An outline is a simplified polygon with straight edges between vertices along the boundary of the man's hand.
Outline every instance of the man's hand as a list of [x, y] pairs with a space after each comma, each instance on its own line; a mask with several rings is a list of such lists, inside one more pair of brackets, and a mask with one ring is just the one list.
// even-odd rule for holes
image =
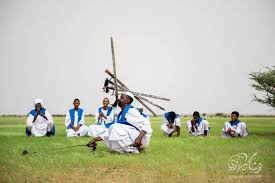
[[99, 115], [99, 116], [104, 118], [107, 119], [107, 118], [102, 111]]
[[231, 129], [230, 127], [227, 131], [227, 133], [231, 134]]
[[74, 127], [74, 126], [71, 121], [70, 125], [72, 129], [76, 132], [78, 131], [76, 127]]
[[167, 126], [168, 128], [172, 129], [173, 128], [173, 124], [172, 123], [168, 123]]
[[96, 141], [97, 142], [98, 141], [102, 141], [103, 139], [99, 136], [95, 138], [90, 141], [87, 145], [89, 147], [93, 148], [93, 150], [95, 150], [97, 145]]
[[196, 130], [197, 128], [196, 121], [193, 119], [191, 121], [192, 128], [193, 126]]
[[134, 144], [133, 145], [134, 147], [138, 147], [138, 149], [141, 145], [142, 147], [142, 142], [141, 144], [142, 139], [146, 133], [144, 130], [141, 130], [140, 134], [139, 135], [135, 140]]
[[136, 138], [134, 143], [133, 146], [135, 147], [139, 147], [143, 144], [141, 144], [142, 138], [138, 138], [140, 137]]

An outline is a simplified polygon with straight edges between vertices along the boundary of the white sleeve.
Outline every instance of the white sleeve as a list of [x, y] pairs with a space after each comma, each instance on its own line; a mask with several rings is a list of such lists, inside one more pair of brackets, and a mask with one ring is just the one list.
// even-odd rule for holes
[[179, 117], [178, 116], [175, 120], [175, 126], [181, 127], [181, 121]]
[[144, 117], [144, 123], [143, 121], [142, 129], [140, 129], [145, 131], [145, 132], [150, 134], [151, 133], [152, 133], [151, 123], [148, 119], [141, 115], [142, 117], [143, 119]]
[[48, 111], [47, 109], [45, 112], [45, 116], [46, 116], [48, 120], [46, 121], [49, 123], [54, 123], [53, 119], [51, 115]]
[[28, 126], [32, 126], [34, 117], [33, 115], [29, 114], [27, 120], [26, 125]]
[[99, 119], [99, 115], [98, 110], [95, 114], [95, 124], [97, 124]]
[[84, 125], [85, 125], [85, 116], [84, 109], [81, 117], [81, 121], [80, 119], [79, 124]]
[[70, 125], [71, 121], [70, 115], [68, 111], [66, 114], [65, 122], [65, 126], [68, 127]]
[[107, 120], [106, 118], [107, 123], [112, 123], [114, 119], [114, 108], [113, 108], [109, 116], [107, 116]]
[[152, 133], [152, 130], [150, 121], [142, 115], [140, 113], [137, 109], [133, 108], [130, 108], [128, 112], [125, 117], [126, 117], [127, 121], [141, 130], [143, 130], [147, 133]]
[[227, 132], [230, 126], [229, 127], [229, 122], [225, 122], [224, 126], [223, 130], [224, 128], [224, 132]]
[[189, 119], [186, 123], [188, 131], [190, 132], [192, 127], [191, 121]]

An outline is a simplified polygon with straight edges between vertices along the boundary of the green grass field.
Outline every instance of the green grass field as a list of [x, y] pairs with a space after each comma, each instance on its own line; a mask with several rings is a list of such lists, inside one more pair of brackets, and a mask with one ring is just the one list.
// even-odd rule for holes
[[[150, 143], [150, 147], [146, 150], [137, 155], [110, 153], [103, 143], [99, 143], [96, 151], [92, 151], [86, 147], [77, 147], [68, 149], [54, 150], [56, 148], [87, 143], [90, 138], [66, 138], [65, 131], [65, 127], [63, 123], [64, 118], [58, 117], [54, 118], [57, 129], [57, 133], [55, 137], [47, 137], [37, 138], [25, 136], [25, 117], [0, 117], [0, 182], [275, 182], [275, 118], [268, 117], [264, 118], [257, 117], [253, 118], [242, 118], [247, 124], [249, 132], [249, 136], [244, 139], [222, 139], [220, 136], [223, 123], [228, 119], [224, 118], [207, 118], [211, 126], [211, 133], [209, 137], [189, 137], [184, 125], [187, 118], [182, 119], [183, 123], [181, 131], [181, 138], [174, 137], [170, 138], [163, 136], [159, 129], [163, 119], [157, 117], [151, 119], [152, 125], [154, 131]], [[262, 169], [258, 174], [248, 171], [243, 171], [236, 173], [228, 171], [228, 162], [231, 156], [238, 153], [257, 153], [257, 163], [262, 163]], [[39, 154], [22, 156], [21, 152], [25, 149], [31, 152], [37, 151]], [[90, 125], [94, 119], [86, 118], [87, 124]]]

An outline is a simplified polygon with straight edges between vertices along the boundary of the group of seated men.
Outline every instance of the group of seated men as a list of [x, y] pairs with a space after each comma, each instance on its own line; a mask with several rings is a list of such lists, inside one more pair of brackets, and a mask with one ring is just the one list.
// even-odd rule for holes
[[[84, 110], [80, 106], [80, 99], [75, 99], [73, 103], [74, 107], [67, 112], [65, 122], [67, 137], [80, 137], [88, 135], [94, 138], [87, 144], [91, 147], [95, 147], [98, 141], [103, 141], [108, 146], [111, 151], [115, 151], [121, 153], [129, 152], [130, 153], [137, 153], [148, 146], [152, 132], [151, 124], [148, 116], [142, 113], [142, 111], [136, 108], [131, 105], [134, 99], [133, 93], [127, 92], [121, 94], [119, 99], [117, 101], [117, 105], [122, 109], [118, 115], [116, 120], [114, 120], [114, 107], [109, 106], [109, 98], [103, 98], [103, 106], [99, 108], [95, 115], [96, 119], [96, 124], [90, 125], [88, 128], [85, 124]], [[55, 126], [51, 116], [45, 107], [42, 99], [36, 99], [34, 102], [34, 109], [29, 113], [27, 121], [26, 134], [36, 136], [48, 136], [55, 135]]]
[[[119, 99], [117, 100], [117, 104], [121, 109], [115, 121], [115, 108], [111, 106], [108, 98], [104, 98], [102, 107], [99, 107], [95, 114], [96, 123], [91, 125], [88, 128], [85, 124], [84, 110], [80, 106], [80, 100], [76, 98], [73, 102], [74, 107], [67, 112], [65, 122], [67, 137], [77, 137], [90, 136], [94, 138], [89, 143], [89, 147], [96, 147], [98, 141], [103, 141], [111, 151], [115, 151], [121, 153], [128, 152], [133, 153], [137, 153], [148, 146], [152, 132], [149, 116], [143, 113], [142, 107], [138, 107], [136, 108], [131, 105], [134, 99], [133, 93], [127, 92], [121, 94]], [[26, 135], [41, 136], [48, 136], [55, 135], [55, 127], [54, 122], [48, 110], [44, 108], [44, 103], [42, 99], [35, 99], [34, 104], [34, 108], [28, 115], [26, 126]], [[222, 137], [244, 137], [248, 135], [245, 123], [238, 120], [239, 114], [237, 111], [231, 113], [231, 121], [226, 122], [222, 131]], [[163, 125], [160, 126], [165, 135], [171, 137], [175, 132], [177, 136], [180, 136], [181, 123], [179, 114], [172, 111], [164, 113], [163, 119], [164, 119]], [[189, 134], [193, 136], [208, 136], [210, 129], [208, 121], [200, 117], [199, 112], [195, 111], [193, 114], [193, 119], [186, 123]]]
[[[226, 122], [225, 123], [223, 128], [222, 129], [222, 135], [220, 135], [224, 138], [237, 137], [246, 137], [248, 134], [247, 128], [245, 123], [240, 121], [238, 118], [239, 118], [239, 114], [236, 110], [231, 113], [231, 120]], [[200, 114], [197, 110], [193, 113], [193, 117], [192, 119], [187, 121], [186, 124], [188, 132], [191, 136], [208, 136], [210, 131], [209, 122], [200, 116]], [[178, 136], [180, 136], [180, 133], [181, 123], [179, 114], [174, 113], [176, 112], [170, 111], [172, 112], [166, 112], [163, 117], [164, 120], [161, 129], [163, 131], [164, 135], [171, 137], [174, 132]]]

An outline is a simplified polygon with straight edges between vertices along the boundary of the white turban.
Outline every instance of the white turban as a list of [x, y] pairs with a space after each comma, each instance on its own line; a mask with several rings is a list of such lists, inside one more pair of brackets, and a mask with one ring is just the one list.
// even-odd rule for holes
[[130, 97], [134, 100], [134, 96], [133, 93], [129, 92], [125, 92], [122, 94], [124, 94]]
[[34, 100], [34, 106], [39, 103], [41, 104], [41, 107], [44, 107], [44, 100], [40, 98], [38, 98]]

